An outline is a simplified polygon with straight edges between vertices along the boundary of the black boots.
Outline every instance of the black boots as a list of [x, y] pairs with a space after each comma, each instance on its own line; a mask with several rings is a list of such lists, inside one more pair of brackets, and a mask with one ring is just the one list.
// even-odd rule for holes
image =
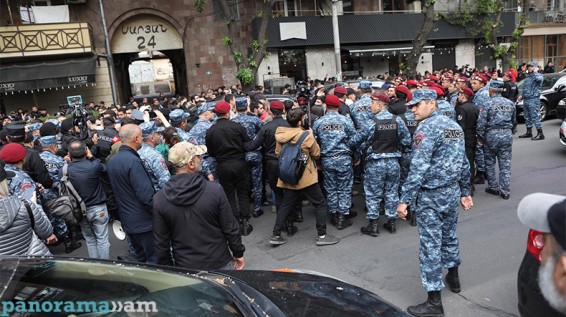
[[474, 179], [474, 184], [485, 184], [485, 177], [484, 172], [477, 171], [475, 176]]
[[519, 138], [532, 138], [532, 128], [527, 128], [527, 132], [524, 134], [519, 136]]
[[489, 187], [485, 189], [485, 192], [493, 195], [499, 196], [500, 194], [500, 193], [499, 189], [496, 189], [490, 188]]
[[448, 269], [448, 273], [445, 278], [445, 281], [449, 288], [453, 293], [458, 293], [462, 290], [461, 289], [458, 272], [458, 267], [456, 267]]
[[385, 229], [389, 231], [389, 232], [393, 234], [396, 233], [395, 220], [396, 219], [390, 219], [383, 225]]
[[543, 133], [542, 129], [537, 129], [537, 135], [530, 140], [544, 140], [545, 138], [545, 137]]
[[344, 215], [339, 213], [334, 213], [336, 214], [332, 214], [331, 222], [338, 230], [342, 230], [352, 225], [353, 222]]
[[369, 224], [365, 227], [363, 227], [361, 228], [361, 232], [362, 234], [366, 234], [371, 236], [376, 237], [379, 235], [378, 220], [369, 220]]
[[247, 236], [253, 231], [253, 227], [250, 223], [249, 225], [249, 219], [247, 218], [241, 218], [240, 221], [240, 232], [242, 236]]
[[441, 291], [432, 291], [428, 293], [428, 298], [425, 302], [418, 305], [408, 307], [407, 310], [408, 313], [414, 316], [429, 317], [443, 317], [444, 313], [441, 298]]

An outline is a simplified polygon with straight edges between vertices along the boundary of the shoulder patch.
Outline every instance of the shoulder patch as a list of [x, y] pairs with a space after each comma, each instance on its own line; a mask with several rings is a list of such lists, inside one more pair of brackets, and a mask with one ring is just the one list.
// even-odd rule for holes
[[414, 148], [418, 149], [422, 143], [425, 138], [425, 134], [421, 132], [414, 134]]
[[463, 117], [460, 113], [460, 115], [458, 115], [457, 120], [460, 121], [464, 118]]

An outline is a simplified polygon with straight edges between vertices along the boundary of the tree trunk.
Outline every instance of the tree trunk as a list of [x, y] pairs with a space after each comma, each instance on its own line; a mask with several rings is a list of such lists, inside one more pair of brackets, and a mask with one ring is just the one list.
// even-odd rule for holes
[[434, 7], [434, 0], [423, 0], [424, 6], [424, 22], [422, 27], [418, 34], [413, 42], [413, 47], [411, 51], [407, 60], [408, 72], [410, 76], [416, 74], [416, 70], [424, 47], [433, 28], [436, 19], [436, 15]]

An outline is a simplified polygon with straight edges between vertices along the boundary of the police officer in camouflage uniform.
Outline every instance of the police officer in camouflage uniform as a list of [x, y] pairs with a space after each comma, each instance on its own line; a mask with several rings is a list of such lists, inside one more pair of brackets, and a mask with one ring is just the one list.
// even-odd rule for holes
[[318, 119], [313, 126], [313, 133], [317, 141], [320, 145], [321, 159], [323, 178], [323, 183], [327, 198], [327, 203], [329, 211], [331, 215], [331, 222], [339, 231], [353, 224], [349, 218], [355, 217], [356, 213], [350, 211], [351, 203], [353, 180], [354, 182], [352, 156], [353, 152], [348, 144], [356, 132], [350, 118], [340, 114], [339, 110], [341, 103], [339, 98], [334, 95], [326, 95], [326, 114]]
[[402, 119], [388, 111], [390, 100], [386, 94], [372, 94], [371, 110], [374, 115], [370, 124], [357, 134], [351, 142], [355, 146], [359, 145], [359, 151], [365, 154], [365, 165], [364, 188], [366, 201], [368, 225], [360, 229], [362, 233], [375, 237], [379, 235], [378, 223], [379, 217], [379, 209], [383, 199], [387, 221], [384, 226], [391, 234], [396, 232], [395, 222], [397, 218], [396, 208], [399, 198], [398, 193], [400, 173], [399, 159], [403, 150], [407, 150], [411, 144], [410, 134]]
[[[471, 81], [471, 85], [474, 95], [472, 101], [474, 105], [478, 108], [481, 114], [482, 109], [489, 99], [489, 87], [487, 79], [483, 75], [478, 75], [473, 77]], [[478, 144], [476, 145], [475, 156], [475, 166], [476, 174], [474, 180], [474, 184], [485, 184], [485, 169], [484, 154], [483, 145]]]
[[189, 118], [190, 114], [187, 112], [185, 112], [181, 109], [176, 109], [172, 111], [171, 111], [169, 115], [169, 118], [172, 126], [176, 128], [178, 136], [184, 141], [190, 142], [190, 134], [186, 132], [185, 131], [185, 127], [187, 123], [187, 119]]
[[156, 192], [162, 189], [166, 182], [169, 180], [171, 176], [163, 157], [154, 147], [159, 144], [160, 138], [160, 134], [156, 132], [154, 122], [145, 122], [140, 125], [142, 132], [143, 142], [142, 147], [137, 151], [140, 157], [144, 167], [148, 173], [155, 191]]
[[[519, 136], [519, 138], [532, 138], [532, 140], [543, 140], [545, 139], [542, 128], [542, 124], [540, 121], [539, 113], [540, 105], [540, 91], [543, 81], [543, 77], [539, 72], [539, 64], [535, 62], [530, 62], [527, 66], [527, 73], [520, 96], [519, 95], [518, 101], [523, 100], [523, 107], [525, 123], [527, 130], [525, 134]], [[533, 124], [537, 130], [537, 134], [534, 138], [532, 135], [532, 128]]]
[[[403, 148], [401, 157], [399, 161], [400, 165], [400, 172], [399, 193], [408, 175], [411, 162], [412, 158], [412, 142], [414, 134], [418, 126], [418, 122], [415, 117], [409, 106], [405, 106], [407, 110], [406, 110], [404, 114], [400, 115], [401, 118], [404, 122], [410, 134], [410, 144], [407, 148]], [[416, 218], [414, 214], [415, 210], [414, 206], [409, 206], [408, 213], [408, 217], [410, 221], [410, 226], [416, 226]], [[412, 93], [411, 98], [407, 98], [406, 102], [410, 102], [412, 99]]]
[[[208, 103], [197, 108], [198, 119], [195, 125], [191, 129], [189, 133], [190, 135], [190, 142], [196, 145], [205, 145], [205, 138], [207, 130], [213, 125], [213, 121], [215, 116], [213, 112], [214, 107], [214, 103]], [[216, 170], [216, 163], [214, 158], [205, 153], [206, 154], [201, 155], [202, 163], [202, 169], [201, 173], [210, 181], [218, 181]]]
[[[251, 192], [253, 203], [253, 208], [252, 215], [255, 219], [263, 214], [263, 210], [261, 210], [262, 196], [262, 182], [263, 166], [261, 149], [246, 152], [245, 157], [246, 160], [250, 166], [252, 191]], [[263, 121], [260, 120], [259, 117], [249, 112], [249, 108], [247, 98], [241, 97], [236, 99], [236, 108], [238, 115], [230, 120], [238, 123], [243, 126], [246, 130], [249, 140], [253, 140], [256, 136], [263, 125]]]
[[370, 81], [361, 81], [359, 84], [358, 89], [362, 95], [359, 100], [353, 103], [350, 107], [350, 112], [355, 127], [358, 131], [371, 122], [372, 120], [371, 106], [372, 102], [370, 97], [372, 93], [372, 85]]
[[[509, 199], [510, 194], [511, 160], [512, 145], [513, 141], [512, 132], [516, 126], [516, 116], [514, 103], [508, 99], [500, 95], [503, 90], [503, 83], [498, 81], [492, 81], [490, 85], [489, 92], [491, 97], [485, 105], [479, 116], [477, 124], [477, 131], [480, 142], [484, 143], [484, 148], [486, 171], [486, 175], [488, 182], [488, 187], [484, 190], [488, 193], [495, 195], [500, 195], [504, 199]], [[495, 165], [496, 157], [499, 164], [499, 183], [497, 179]]]
[[420, 238], [420, 246], [419, 257], [422, 283], [428, 294], [428, 300], [421, 304], [407, 307], [407, 312], [415, 316], [443, 316], [443, 309], [440, 291], [445, 287], [442, 278], [442, 267], [448, 268], [447, 283], [452, 292], [460, 293], [460, 285], [457, 268], [461, 264], [456, 228], [458, 216], [458, 203], [460, 202], [465, 210], [472, 208], [473, 202], [470, 193], [470, 183], [469, 164], [465, 154], [464, 133], [457, 123], [439, 113], [436, 99], [436, 94], [429, 90], [419, 90], [413, 93], [413, 100], [407, 104], [413, 106], [412, 110], [416, 119], [421, 122], [414, 135], [413, 150], [413, 158], [408, 177], [403, 187], [397, 211], [402, 220], [407, 216], [407, 206], [416, 204], [417, 226]]

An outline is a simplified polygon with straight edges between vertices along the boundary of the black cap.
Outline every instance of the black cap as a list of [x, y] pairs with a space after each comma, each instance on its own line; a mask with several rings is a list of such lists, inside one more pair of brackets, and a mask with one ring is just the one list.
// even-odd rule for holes
[[45, 122], [41, 127], [39, 131], [41, 136], [49, 136], [56, 135], [57, 129], [57, 127], [51, 122]]
[[73, 122], [72, 118], [65, 118], [61, 123], [61, 131], [65, 131], [65, 132], [72, 129], [73, 127]]

